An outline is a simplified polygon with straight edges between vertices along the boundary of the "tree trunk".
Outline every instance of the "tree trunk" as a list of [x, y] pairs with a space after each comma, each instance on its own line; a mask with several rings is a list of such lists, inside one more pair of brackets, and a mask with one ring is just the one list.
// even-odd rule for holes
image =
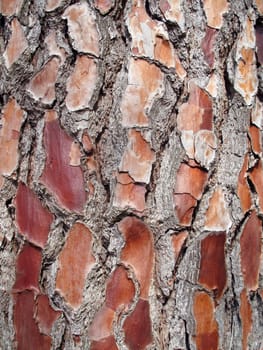
[[1, 46], [0, 215], [0, 348], [26, 350], [67, 349], [120, 350], [165, 349], [174, 350], [263, 349], [263, 274], [262, 251], [263, 185], [262, 142], [263, 96], [263, 0], [121, 0], [31, 0], [1, 0]]

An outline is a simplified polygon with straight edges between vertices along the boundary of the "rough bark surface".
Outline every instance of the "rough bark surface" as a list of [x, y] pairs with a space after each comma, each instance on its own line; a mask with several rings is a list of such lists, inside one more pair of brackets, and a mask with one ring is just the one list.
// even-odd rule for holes
[[0, 348], [26, 350], [58, 349], [185, 350], [263, 350], [263, 270], [262, 247], [263, 193], [262, 139], [263, 113], [263, 0], [31, 0], [0, 0], [0, 45], [1, 57], [0, 101], [1, 117], [0, 140]]

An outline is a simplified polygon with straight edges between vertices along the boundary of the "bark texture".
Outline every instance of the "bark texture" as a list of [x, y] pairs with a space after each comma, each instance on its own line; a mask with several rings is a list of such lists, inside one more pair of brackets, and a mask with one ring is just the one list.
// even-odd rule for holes
[[263, 101], [263, 0], [77, 0], [0, 0], [1, 24], [0, 47], [1, 53], [0, 106], [1, 110], [0, 155], [0, 348], [26, 350], [58, 349], [125, 350], [161, 349], [174, 350], [263, 349], [263, 276], [262, 241], [263, 197], [262, 135]]

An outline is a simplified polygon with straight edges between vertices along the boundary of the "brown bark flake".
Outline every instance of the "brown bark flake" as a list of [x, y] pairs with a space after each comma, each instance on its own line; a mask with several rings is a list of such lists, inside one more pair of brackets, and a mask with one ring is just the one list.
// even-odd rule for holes
[[22, 234], [31, 242], [42, 248], [44, 248], [47, 241], [50, 228], [51, 224], [53, 220], [53, 216], [47, 209], [43, 207], [40, 201], [33, 191], [21, 182], [20, 181], [18, 189], [15, 200], [16, 212], [16, 220], [19, 231]]
[[51, 121], [46, 122], [44, 133], [44, 144], [46, 151], [47, 157], [44, 170], [40, 180], [56, 198], [60, 204], [68, 210], [72, 210], [76, 212], [82, 212], [87, 197], [84, 186], [84, 179], [82, 169], [78, 166], [70, 166], [70, 154], [73, 141], [59, 125], [59, 121], [56, 119]]
[[258, 287], [259, 272], [261, 257], [261, 246], [262, 226], [261, 222], [254, 210], [251, 214], [244, 227], [242, 233], [240, 240], [241, 256], [241, 264], [245, 287], [249, 290], [253, 290], [255, 291]]
[[212, 291], [215, 291], [216, 298], [220, 299], [223, 293], [226, 286], [227, 276], [226, 276], [225, 253], [224, 249], [225, 249], [226, 233], [220, 233], [218, 234], [211, 234], [205, 238], [201, 242], [201, 258], [200, 271], [198, 281], [201, 284], [206, 288]]
[[219, 338], [218, 331], [218, 327], [217, 323], [214, 318], [214, 305], [212, 300], [206, 293], [202, 292], [196, 292], [194, 296], [194, 315], [196, 323], [196, 334], [195, 338], [197, 350], [218, 350], [218, 342]]
[[77, 222], [79, 223], [74, 224], [70, 231], [65, 245], [59, 257], [59, 268], [56, 280], [56, 288], [59, 292], [72, 307], [76, 309], [81, 305], [83, 297], [83, 291], [85, 280], [95, 261], [91, 250], [92, 240], [92, 235], [88, 228], [84, 224]]
[[145, 300], [139, 299], [134, 310], [126, 319], [123, 327], [125, 335], [125, 342], [128, 346], [130, 350], [144, 350], [147, 345], [151, 344], [152, 340], [151, 320], [150, 315], [149, 303]]

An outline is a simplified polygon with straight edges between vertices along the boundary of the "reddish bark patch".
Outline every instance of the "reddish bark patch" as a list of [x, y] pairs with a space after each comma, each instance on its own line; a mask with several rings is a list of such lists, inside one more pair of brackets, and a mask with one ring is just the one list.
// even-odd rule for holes
[[254, 101], [254, 96], [256, 95], [258, 87], [257, 69], [256, 64], [256, 60], [255, 53], [254, 49], [250, 48], [242, 47], [239, 53], [237, 64], [234, 87], [241, 95], [244, 99], [247, 105], [251, 105]]
[[94, 2], [94, 6], [98, 9], [101, 14], [104, 15], [108, 13], [114, 6], [115, 2], [114, 0], [95, 0]]
[[[258, 60], [261, 65], [263, 64], [263, 25], [261, 24], [257, 24], [255, 28], [256, 30], [256, 40], [257, 52], [257, 56]], [[263, 12], [263, 3], [262, 6], [262, 14]]]
[[216, 2], [213, 0], [203, 0], [204, 8], [206, 14], [208, 27], [209, 26], [218, 29], [222, 27], [223, 23], [223, 15], [228, 12], [229, 7], [229, 3], [225, 0], [217, 0]]
[[96, 84], [97, 78], [97, 64], [95, 60], [89, 57], [85, 56], [78, 56], [76, 60], [75, 66], [73, 71], [69, 77], [67, 81], [67, 88], [66, 105], [69, 111], [73, 111], [80, 110], [86, 108], [90, 106], [90, 101], [92, 97]]
[[256, 290], [258, 287], [259, 271], [260, 267], [261, 253], [261, 244], [262, 224], [255, 211], [254, 210], [251, 214], [244, 227], [242, 233], [240, 240], [241, 256], [241, 265], [244, 281], [245, 287], [249, 290]]
[[55, 98], [55, 84], [57, 77], [59, 65], [59, 58], [53, 57], [44, 66], [32, 79], [29, 84], [28, 90], [32, 95], [34, 99], [40, 101], [45, 104], [50, 104], [54, 102]]
[[261, 132], [259, 128], [253, 125], [251, 125], [249, 129], [249, 132], [251, 144], [252, 149], [254, 153], [259, 154], [262, 152], [261, 134]]
[[216, 298], [220, 299], [224, 291], [226, 284], [227, 278], [226, 273], [225, 258], [225, 254], [224, 249], [226, 238], [226, 233], [221, 233], [219, 234], [213, 234], [208, 236], [202, 240], [201, 245], [201, 260], [199, 277], [198, 282], [208, 289], [216, 291]]
[[45, 7], [46, 11], [48, 11], [49, 12], [54, 10], [60, 6], [63, 0], [46, 0], [46, 9]]
[[69, 31], [69, 34], [72, 40], [72, 44], [75, 49], [80, 52], [89, 53], [98, 56], [99, 54], [99, 36], [96, 23], [96, 16], [89, 7], [87, 2], [83, 2], [81, 3], [77, 3], [68, 7], [61, 18], [67, 19]]
[[47, 155], [45, 167], [41, 177], [41, 181], [56, 198], [62, 206], [71, 211], [82, 212], [84, 206], [86, 201], [86, 194], [84, 186], [84, 179], [82, 171], [79, 166], [70, 166], [70, 156], [71, 146], [73, 141], [60, 126], [58, 120], [53, 120], [49, 122], [46, 122], [44, 133], [44, 143]]
[[203, 51], [204, 55], [206, 61], [210, 67], [211, 68], [213, 68], [214, 64], [214, 51], [213, 47], [215, 42], [217, 30], [209, 27], [207, 27], [205, 36], [203, 40], [202, 39], [201, 47]]
[[5, 59], [5, 63], [7, 68], [9, 69], [12, 65], [14, 63], [18, 60], [21, 55], [26, 49], [28, 45], [27, 42], [25, 35], [23, 31], [22, 27], [17, 19], [15, 17], [11, 23], [11, 31], [12, 33], [7, 45], [6, 49], [3, 55]]
[[65, 245], [59, 256], [59, 268], [56, 280], [56, 288], [69, 304], [74, 308], [78, 308], [82, 302], [82, 295], [86, 277], [95, 262], [92, 252], [92, 235], [88, 228], [83, 223], [77, 223], [72, 226]]
[[106, 292], [106, 306], [116, 311], [118, 309], [121, 307], [125, 307], [126, 305], [130, 304], [132, 300], [135, 295], [135, 288], [132, 280], [128, 278], [126, 270], [122, 267], [118, 267], [113, 273], [110, 277], [107, 283]]
[[42, 258], [41, 251], [38, 249], [26, 244], [22, 249], [18, 256], [16, 263], [16, 279], [15, 283], [13, 287], [13, 291], [17, 292], [22, 291], [27, 289], [32, 290], [39, 291], [39, 284], [38, 284]]
[[[136, 60], [131, 58], [129, 65], [128, 78], [128, 85], [126, 89], [121, 102], [122, 124], [124, 127], [143, 126], [148, 126], [149, 122], [145, 109], [151, 106], [154, 96], [163, 91], [163, 74], [159, 68], [155, 64], [150, 64], [146, 61], [141, 59]], [[151, 77], [151, 79], [147, 78]]]
[[129, 348], [129, 350], [142, 350], [146, 348], [146, 346], [152, 343], [152, 334], [151, 325], [150, 310], [148, 301], [143, 300], [139, 299], [136, 306], [134, 310], [126, 319], [123, 327], [125, 335], [125, 342]]
[[185, 21], [184, 17], [184, 13], [182, 9], [181, 2], [181, 0], [160, 0], [160, 9], [164, 15], [166, 19], [173, 22], [177, 22], [181, 29], [184, 29], [184, 25]]
[[[8, 103], [5, 106], [2, 112], [2, 127], [0, 130], [0, 175], [11, 175], [17, 166], [18, 160], [18, 152], [19, 136], [21, 125], [23, 121], [23, 111], [14, 99], [10, 99]], [[4, 181], [0, 181], [2, 184], [0, 184], [0, 188]]]
[[117, 207], [125, 209], [126, 208], [130, 208], [135, 210], [139, 213], [145, 211], [145, 197], [146, 189], [144, 185], [134, 183], [133, 179], [126, 173], [117, 173], [117, 183], [115, 189], [113, 205]]
[[154, 258], [153, 239], [151, 231], [148, 228], [142, 221], [134, 217], [125, 217], [118, 225], [120, 232], [124, 235], [125, 241], [125, 245], [122, 251], [121, 256], [121, 260], [124, 264], [129, 265], [133, 267], [137, 278], [140, 284], [141, 294], [141, 298], [148, 299], [149, 289], [151, 282], [154, 264]]
[[27, 186], [20, 182], [18, 188], [15, 200], [16, 212], [16, 222], [18, 226], [20, 234], [22, 234], [31, 242], [42, 248], [44, 247], [47, 241], [50, 228], [53, 219], [53, 215], [45, 208], [42, 205], [40, 201], [33, 191], [27, 187]]
[[16, 350], [34, 350], [38, 349], [45, 350], [50, 350], [51, 346], [51, 338], [45, 335], [41, 334], [34, 320], [35, 301], [33, 292], [29, 291], [23, 291], [25, 292], [15, 294], [13, 298], [14, 298], [14, 317], [15, 337], [17, 344]]
[[183, 194], [174, 194], [174, 205], [176, 214], [178, 218], [180, 224], [183, 225], [189, 226], [191, 224], [193, 212], [195, 207], [196, 207], [197, 201], [196, 199], [191, 196], [192, 195], [185, 193], [187, 194], [181, 193]]
[[118, 350], [118, 348], [116, 344], [115, 338], [113, 336], [109, 336], [109, 337], [102, 339], [99, 341], [92, 341], [90, 348], [90, 350]]
[[38, 325], [39, 330], [42, 334], [49, 335], [50, 335], [52, 328], [53, 324], [58, 318], [61, 314], [61, 312], [55, 311], [50, 305], [48, 297], [45, 295], [40, 295], [37, 297], [36, 304], [36, 313], [35, 318], [36, 322]]
[[138, 182], [149, 183], [151, 174], [152, 164], [155, 159], [154, 153], [151, 149], [150, 145], [143, 137], [139, 131], [133, 129], [128, 132], [128, 138], [129, 140], [126, 151], [124, 153], [120, 166], [120, 170], [124, 172], [128, 172], [134, 181]]
[[127, 19], [127, 26], [132, 38], [132, 43], [131, 45], [132, 53], [141, 57], [148, 57], [157, 60], [168, 67], [174, 68], [181, 79], [185, 77], [186, 73], [181, 64], [169, 39], [168, 34], [164, 27], [159, 24], [158, 22], [153, 20], [147, 13], [143, 2], [139, 1], [133, 2], [133, 3]]
[[247, 153], [244, 158], [244, 160], [242, 168], [239, 174], [238, 181], [237, 192], [240, 199], [241, 206], [243, 213], [247, 212], [250, 208], [252, 203], [251, 198], [250, 190], [249, 186], [247, 182], [247, 176], [248, 164], [249, 158]]
[[103, 305], [101, 309], [97, 312], [89, 329], [88, 334], [90, 339], [97, 341], [104, 339], [112, 335], [112, 329], [115, 313], [112, 309], [104, 305]]
[[175, 194], [185, 194], [185, 193], [189, 194], [194, 198], [198, 200], [200, 199], [204, 190], [205, 185], [207, 181], [207, 176], [208, 178], [207, 172], [197, 167], [192, 167], [185, 163], [182, 163], [179, 168], [177, 174], [176, 179]]
[[260, 159], [257, 163], [249, 173], [249, 177], [253, 184], [255, 188], [258, 195], [259, 201], [260, 212], [263, 213], [263, 171], [262, 162]]
[[192, 130], [194, 133], [200, 130], [212, 130], [213, 124], [213, 114], [212, 103], [211, 99], [207, 93], [202, 89], [193, 83], [191, 83], [189, 90], [189, 100], [180, 107], [179, 112], [177, 119], [177, 126], [180, 131], [187, 130]]
[[17, 10], [18, 11], [19, 11], [21, 6], [23, 2], [23, 0], [1, 0], [0, 5], [0, 13], [5, 16], [11, 16], [15, 14]]
[[206, 214], [205, 227], [204, 225], [205, 230], [212, 231], [225, 231], [229, 229], [231, 227], [232, 223], [228, 209], [227, 205], [224, 198], [224, 194], [221, 188], [216, 188], [211, 198], [210, 198], [208, 210], [207, 210]]
[[175, 260], [175, 264], [180, 254], [182, 248], [188, 236], [188, 232], [186, 231], [184, 231], [177, 234], [178, 235], [173, 235], [172, 238], [172, 245], [174, 253]]
[[197, 350], [218, 350], [218, 342], [219, 338], [218, 331], [218, 326], [216, 321], [214, 318], [214, 307], [212, 299], [204, 292], [196, 292], [194, 298], [194, 304], [193, 306], [194, 316], [196, 323], [196, 334], [195, 338]]
[[251, 331], [252, 327], [252, 309], [248, 299], [247, 294], [245, 289], [244, 288], [240, 296], [241, 303], [240, 308], [240, 314], [242, 325], [242, 346], [243, 350], [247, 350], [248, 348], [248, 337]]

